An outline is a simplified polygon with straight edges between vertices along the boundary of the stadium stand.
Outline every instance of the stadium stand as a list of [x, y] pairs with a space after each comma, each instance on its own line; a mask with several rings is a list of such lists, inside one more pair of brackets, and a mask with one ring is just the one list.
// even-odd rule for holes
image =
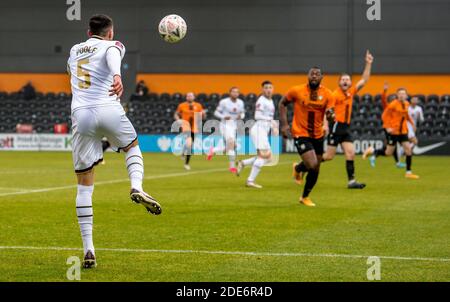
[[[0, 133], [15, 133], [18, 124], [31, 124], [35, 133], [54, 133], [57, 125], [66, 123], [69, 130], [71, 125], [70, 116], [70, 110], [71, 94], [62, 93], [36, 93], [36, 98], [26, 101], [21, 93], [12, 93], [0, 92]], [[185, 96], [180, 93], [163, 93], [159, 94], [151, 93], [145, 96], [133, 95], [128, 103], [124, 104], [128, 115], [139, 133], [146, 134], [156, 134], [169, 133], [175, 109]], [[369, 139], [383, 138], [380, 118], [382, 113], [381, 100], [381, 95], [363, 94], [354, 98], [351, 130], [354, 136]], [[418, 138], [450, 138], [450, 94], [440, 96], [432, 94], [427, 96], [418, 95], [424, 111], [425, 121], [419, 128]], [[213, 113], [220, 99], [226, 97], [227, 94], [212, 93], [212, 94], [198, 93], [197, 99], [207, 111], [207, 118], [214, 118]], [[246, 115], [246, 119], [253, 118], [254, 107], [257, 97], [253, 92], [249, 94], [240, 96], [245, 102], [246, 111], [250, 113]], [[276, 104], [281, 99], [281, 95], [277, 94], [273, 96]], [[388, 99], [392, 99], [395, 95], [390, 95]]]

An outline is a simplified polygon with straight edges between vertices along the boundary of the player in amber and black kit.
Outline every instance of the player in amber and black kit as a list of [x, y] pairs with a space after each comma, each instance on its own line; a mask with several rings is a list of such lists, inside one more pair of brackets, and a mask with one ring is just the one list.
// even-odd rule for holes
[[348, 74], [342, 74], [339, 80], [339, 87], [333, 93], [335, 100], [335, 109], [336, 119], [335, 123], [329, 125], [325, 120], [325, 129], [329, 132], [328, 139], [328, 145], [327, 150], [323, 157], [323, 161], [332, 160], [336, 153], [337, 146], [340, 144], [344, 152], [346, 160], [346, 168], [348, 179], [348, 183], [347, 187], [350, 189], [362, 189], [367, 185], [357, 182], [355, 178], [355, 172], [354, 161], [355, 153], [353, 141], [350, 131], [351, 116], [352, 112], [353, 97], [358, 91], [362, 89], [369, 79], [373, 60], [373, 57], [368, 50], [365, 57], [365, 67], [361, 78], [354, 87], [352, 84], [351, 76]]
[[408, 112], [409, 104], [407, 99], [408, 95], [406, 89], [400, 87], [397, 91], [397, 99], [393, 100], [387, 107], [383, 114], [383, 120], [390, 121], [386, 128], [387, 138], [387, 145], [386, 149], [380, 149], [376, 150], [371, 146], [364, 151], [363, 158], [364, 160], [371, 154], [389, 156], [393, 154], [395, 147], [397, 143], [401, 144], [405, 152], [406, 158], [406, 169], [405, 178], [412, 179], [419, 179], [418, 175], [412, 173], [411, 167], [412, 165], [412, 151], [408, 136], [408, 129], [407, 122], [411, 123], [414, 131], [416, 130], [414, 123]]
[[307, 173], [306, 181], [303, 193], [299, 202], [307, 206], [316, 206], [309, 197], [309, 195], [316, 183], [318, 178], [320, 165], [324, 149], [324, 117], [326, 115], [330, 122], [334, 122], [334, 98], [331, 91], [320, 84], [323, 76], [319, 67], [312, 67], [308, 73], [308, 83], [306, 84], [292, 87], [282, 99], [279, 103], [279, 109], [281, 126], [283, 137], [287, 138], [290, 129], [287, 118], [287, 107], [288, 103], [292, 102], [294, 107], [294, 114], [291, 133], [294, 139], [295, 145], [303, 161], [298, 164], [294, 163], [293, 168], [294, 177], [299, 184], [302, 180], [300, 173]]
[[188, 92], [186, 95], [186, 101], [179, 104], [176, 111], [174, 115], [174, 119], [181, 122], [181, 126], [183, 133], [185, 137], [185, 144], [183, 150], [183, 155], [185, 160], [184, 167], [187, 171], [191, 169], [189, 164], [191, 156], [192, 150], [192, 146], [195, 139], [195, 135], [201, 130], [202, 124], [201, 126], [202, 120], [206, 116], [202, 105], [195, 101], [195, 94], [192, 92]]

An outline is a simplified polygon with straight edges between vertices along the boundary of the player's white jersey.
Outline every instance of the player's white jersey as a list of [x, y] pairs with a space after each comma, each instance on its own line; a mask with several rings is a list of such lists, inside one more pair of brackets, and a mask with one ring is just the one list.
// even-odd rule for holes
[[223, 99], [220, 101], [218, 106], [215, 112], [215, 116], [219, 118], [224, 122], [226, 117], [230, 117], [230, 121], [235, 121], [239, 119], [243, 119], [245, 116], [245, 111], [244, 102], [240, 99], [235, 100], [237, 101], [232, 101], [230, 97]]
[[421, 107], [417, 105], [418, 106], [412, 107], [414, 106], [409, 106], [408, 109], [409, 116], [410, 116], [414, 123], [415, 126], [416, 124], [417, 126], [418, 122], [422, 122], [424, 120], [423, 111]]
[[258, 99], [255, 106], [255, 115], [254, 117], [256, 121], [256, 126], [264, 128], [268, 133], [270, 130], [271, 124], [273, 119], [274, 119], [275, 110], [275, 106], [272, 99], [269, 99], [262, 95], [258, 98]]
[[255, 109], [255, 113], [254, 117], [256, 122], [250, 130], [250, 135], [252, 139], [253, 143], [258, 150], [266, 150], [270, 149], [270, 145], [268, 136], [271, 128], [274, 116], [275, 111], [275, 107], [272, 99], [268, 99], [264, 96], [260, 96], [256, 103]]
[[116, 95], [109, 96], [111, 87], [113, 83], [113, 75], [107, 63], [106, 56], [108, 50], [112, 47], [118, 48], [123, 59], [126, 50], [123, 44], [117, 41], [111, 41], [105, 40], [95, 37], [90, 37], [87, 41], [74, 45], [71, 49], [67, 65], [68, 71], [71, 77], [72, 101], [72, 111], [80, 108], [95, 107], [109, 105], [120, 105]]

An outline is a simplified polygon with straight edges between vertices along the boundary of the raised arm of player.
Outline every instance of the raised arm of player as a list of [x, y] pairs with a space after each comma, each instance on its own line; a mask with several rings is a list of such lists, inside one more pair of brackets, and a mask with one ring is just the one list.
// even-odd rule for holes
[[365, 67], [362, 75], [362, 79], [357, 82], [356, 86], [356, 90], [358, 91], [364, 87], [364, 86], [368, 81], [370, 77], [371, 71], [371, 67], [374, 59], [371, 53], [370, 53], [368, 49], [366, 52], [365, 61]]
[[[384, 111], [382, 115], [382, 119], [383, 121], [387, 120], [391, 120], [391, 118], [393, 107], [391, 102], [391, 105], [388, 105]], [[386, 128], [386, 130], [389, 134], [390, 133], [392, 132], [392, 128]]]
[[388, 104], [387, 99], [387, 91], [389, 87], [389, 86], [388, 82], [385, 82], [384, 85], [383, 90], [383, 94], [382, 92], [381, 98], [382, 106], [383, 110], [386, 109]]
[[279, 115], [280, 119], [281, 127], [281, 131], [284, 138], [288, 138], [289, 132], [289, 126], [287, 116], [287, 105], [289, 101], [285, 98], [287, 97], [283, 97], [278, 104]]

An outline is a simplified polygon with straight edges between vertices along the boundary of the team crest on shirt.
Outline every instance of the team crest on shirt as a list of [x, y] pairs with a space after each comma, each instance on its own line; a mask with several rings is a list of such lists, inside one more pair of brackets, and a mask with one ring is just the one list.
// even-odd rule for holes
[[323, 96], [321, 95], [317, 98], [320, 100], [324, 99], [323, 98]]
[[115, 45], [121, 48], [122, 49], [124, 49], [124, 47], [122, 43], [118, 41], [117, 42], [116, 40]]

